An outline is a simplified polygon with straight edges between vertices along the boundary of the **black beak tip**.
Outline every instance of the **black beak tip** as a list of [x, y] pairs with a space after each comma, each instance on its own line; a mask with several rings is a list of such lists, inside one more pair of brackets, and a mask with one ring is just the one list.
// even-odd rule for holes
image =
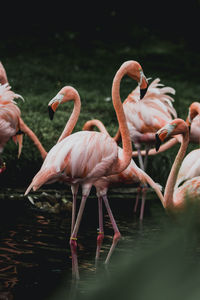
[[54, 113], [54, 112], [52, 108], [50, 107], [52, 106], [48, 106], [49, 117], [51, 121], [52, 119], [53, 121]]
[[159, 150], [161, 143], [161, 141], [158, 135], [158, 134], [155, 135], [156, 141], [155, 146], [157, 152]]
[[145, 95], [147, 91], [148, 88], [144, 88], [146, 89], [140, 89], [140, 99], [142, 99]]

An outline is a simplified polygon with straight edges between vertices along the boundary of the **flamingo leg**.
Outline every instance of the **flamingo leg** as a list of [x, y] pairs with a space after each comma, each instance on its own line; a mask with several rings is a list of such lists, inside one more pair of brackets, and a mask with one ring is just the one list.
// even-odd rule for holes
[[102, 202], [102, 198], [100, 195], [98, 198], [98, 204], [99, 220], [99, 227], [98, 231], [99, 229], [97, 240], [97, 245], [96, 252], [95, 263], [96, 267], [99, 259], [101, 247], [104, 237], [103, 222], [103, 215]]
[[148, 155], [150, 148], [150, 147], [148, 144], [146, 147], [146, 151], [144, 161], [144, 172], [147, 168], [148, 159]]
[[138, 159], [140, 168], [144, 171], [145, 170], [144, 165], [144, 163], [142, 157], [141, 151], [139, 146], [136, 147], [138, 154]]
[[106, 265], [108, 263], [113, 252], [118, 242], [121, 237], [121, 235], [118, 228], [115, 220], [110, 207], [106, 194], [105, 196], [104, 194], [103, 199], [105, 204], [110, 220], [111, 221], [114, 232], [114, 235], [112, 244], [106, 259], [105, 262]]
[[141, 190], [141, 186], [140, 185], [137, 189], [136, 201], [135, 202], [134, 209], [134, 213], [136, 213], [139, 201], [140, 194]]
[[75, 223], [76, 215], [76, 207], [77, 197], [78, 189], [79, 185], [77, 184], [75, 184], [71, 186], [72, 196], [73, 196], [72, 209], [72, 214], [71, 229], [71, 234], [72, 234]]
[[77, 256], [77, 235], [80, 224], [82, 217], [83, 212], [84, 210], [87, 197], [86, 195], [83, 195], [82, 198], [79, 210], [74, 227], [70, 238], [70, 245], [72, 257], [72, 274], [75, 279], [79, 279], [78, 261]]

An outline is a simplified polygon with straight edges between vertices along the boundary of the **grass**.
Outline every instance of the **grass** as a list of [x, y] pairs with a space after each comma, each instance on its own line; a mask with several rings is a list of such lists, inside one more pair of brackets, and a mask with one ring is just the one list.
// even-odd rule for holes
[[[175, 44], [169, 41], [158, 39], [153, 35], [147, 37], [145, 33], [145, 41], [140, 37], [138, 46], [132, 42], [108, 44], [101, 41], [90, 41], [87, 45], [83, 45], [71, 32], [65, 32], [48, 37], [43, 41], [33, 37], [29, 39], [23, 38], [16, 40], [8, 40], [0, 46], [1, 54], [1, 59], [7, 71], [8, 78], [13, 90], [24, 97], [25, 103], [18, 99], [23, 119], [27, 124], [38, 136], [47, 151], [54, 145], [72, 111], [73, 104], [69, 104], [58, 109], [53, 122], [48, 119], [47, 104], [64, 85], [72, 85], [79, 91], [82, 102], [82, 107], [79, 119], [74, 131], [81, 130], [84, 123], [89, 119], [96, 118], [102, 120], [111, 135], [115, 134], [118, 127], [114, 110], [111, 101], [105, 101], [111, 94], [111, 87], [114, 74], [123, 62], [130, 59], [138, 60], [143, 67], [146, 76], [154, 78], [159, 77], [164, 84], [175, 88], [176, 92], [174, 105], [180, 118], [185, 119], [188, 111], [188, 107], [193, 101], [197, 101], [200, 90], [198, 83], [199, 61], [199, 54], [186, 47], [183, 41], [179, 41]], [[25, 136], [22, 154], [18, 161], [17, 156], [17, 148], [10, 140], [3, 151], [3, 157], [7, 164], [7, 170], [1, 177], [2, 186], [26, 186], [40, 167], [42, 163], [39, 153]], [[163, 154], [150, 160], [148, 171], [153, 178], [163, 184], [165, 180], [177, 149], [177, 147]], [[128, 78], [123, 78], [121, 93], [122, 100], [137, 86]], [[157, 174], [157, 165], [162, 163], [162, 171]], [[11, 49], [15, 43], [15, 52]], [[190, 149], [198, 146], [191, 145]], [[160, 179], [160, 174], [164, 175]]]

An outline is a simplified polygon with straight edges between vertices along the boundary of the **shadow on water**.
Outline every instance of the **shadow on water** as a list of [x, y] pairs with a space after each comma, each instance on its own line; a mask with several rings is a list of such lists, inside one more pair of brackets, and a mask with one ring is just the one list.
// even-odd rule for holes
[[107, 216], [105, 214], [105, 237], [102, 248], [99, 264], [96, 271], [94, 259], [96, 250], [97, 206], [97, 201], [94, 201], [95, 195], [89, 197], [85, 210], [78, 237], [78, 255], [81, 280], [74, 283], [71, 278], [71, 255], [69, 245], [69, 238], [71, 218], [71, 211], [60, 213], [51, 213], [34, 207], [27, 201], [18, 201], [10, 198], [2, 202], [0, 217], [0, 299], [39, 299], [57, 300], [62, 299], [147, 299], [199, 299], [200, 268], [199, 264], [200, 252], [200, 244], [198, 233], [199, 226], [193, 227], [193, 218], [183, 218], [181, 222], [167, 216], [158, 201], [151, 197], [151, 201], [147, 201], [145, 218], [142, 223], [138, 221], [138, 216], [133, 216], [133, 202], [132, 194], [113, 191], [109, 196], [112, 209], [120, 230], [122, 238], [115, 250], [109, 266], [105, 269], [104, 261], [112, 242], [113, 231]]

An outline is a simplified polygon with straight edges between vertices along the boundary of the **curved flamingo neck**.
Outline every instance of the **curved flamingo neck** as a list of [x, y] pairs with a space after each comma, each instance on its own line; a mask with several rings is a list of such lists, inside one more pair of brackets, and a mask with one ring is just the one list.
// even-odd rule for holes
[[200, 103], [196, 102], [193, 102], [190, 107], [190, 117], [192, 121], [199, 113], [200, 115]]
[[104, 125], [101, 121], [97, 119], [92, 119], [94, 120], [90, 120], [85, 123], [82, 129], [83, 130], [85, 130], [92, 131], [95, 126], [99, 129], [99, 131], [108, 135], [110, 135]]
[[74, 100], [74, 107], [71, 115], [64, 129], [57, 142], [57, 143], [61, 141], [66, 137], [70, 135], [74, 128], [78, 120], [80, 113], [81, 106], [81, 102], [79, 94], [75, 91], [74, 92], [74, 97], [73, 102]]
[[173, 197], [174, 189], [176, 182], [179, 170], [187, 149], [189, 141], [189, 132], [188, 130], [182, 134], [183, 138], [178, 152], [172, 167], [169, 175], [167, 181], [164, 194], [164, 201], [163, 205], [166, 209], [170, 209], [174, 207]]
[[118, 158], [118, 162], [117, 163], [114, 167], [113, 171], [117, 173], [123, 171], [129, 164], [131, 160], [132, 154], [132, 147], [131, 140], [124, 112], [123, 107], [120, 96], [120, 83], [123, 77], [126, 73], [126, 66], [123, 65], [118, 71], [115, 76], [113, 80], [112, 91], [112, 98], [114, 109], [115, 109], [119, 125], [119, 129], [121, 133], [122, 142], [122, 146], [123, 150], [121, 159]]

